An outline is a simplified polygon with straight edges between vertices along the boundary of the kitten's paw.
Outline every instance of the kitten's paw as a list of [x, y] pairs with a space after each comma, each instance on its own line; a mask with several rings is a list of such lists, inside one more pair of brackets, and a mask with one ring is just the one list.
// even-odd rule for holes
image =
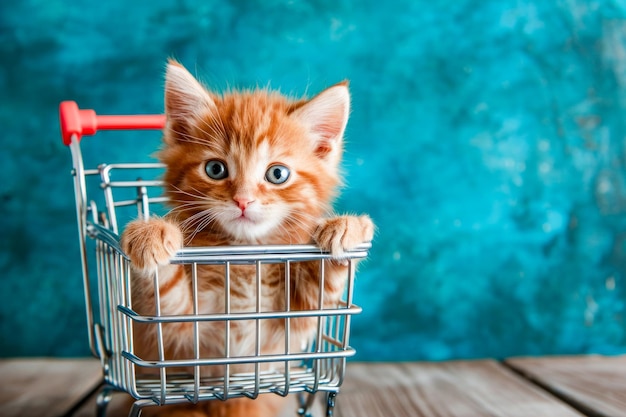
[[167, 264], [173, 256], [183, 245], [183, 236], [178, 226], [162, 218], [151, 218], [147, 220], [137, 220], [128, 224], [121, 238], [121, 246], [125, 253], [129, 256], [131, 263], [135, 269], [149, 273], [154, 272], [158, 266]]
[[345, 252], [355, 248], [362, 243], [372, 241], [374, 233], [374, 225], [369, 216], [364, 215], [362, 216], [342, 216], [325, 219], [318, 227], [313, 235], [313, 239], [321, 249], [329, 251], [334, 259], [341, 259], [345, 257]]

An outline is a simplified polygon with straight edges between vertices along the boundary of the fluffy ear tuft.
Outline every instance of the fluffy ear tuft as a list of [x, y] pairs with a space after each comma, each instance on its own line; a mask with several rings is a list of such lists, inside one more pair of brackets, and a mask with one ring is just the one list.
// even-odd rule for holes
[[350, 110], [350, 98], [347, 82], [342, 82], [327, 89], [293, 111], [292, 115], [307, 128], [312, 138], [315, 142], [315, 152], [318, 157], [330, 161], [337, 162], [342, 150], [343, 135], [346, 127]]
[[208, 91], [179, 63], [173, 60], [169, 60], [167, 65], [165, 79], [165, 110], [169, 121], [176, 122], [183, 122], [188, 119], [202, 114], [207, 111], [215, 108], [215, 103]]

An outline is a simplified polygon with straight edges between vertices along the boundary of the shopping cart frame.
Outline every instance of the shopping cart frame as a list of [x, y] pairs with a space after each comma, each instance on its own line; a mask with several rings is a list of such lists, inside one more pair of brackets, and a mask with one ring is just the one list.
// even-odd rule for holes
[[[348, 268], [345, 300], [333, 308], [323, 307], [324, 262], [332, 256], [313, 245], [182, 248], [171, 258], [171, 263], [191, 265], [191, 271], [197, 271], [198, 265], [219, 265], [224, 267], [226, 306], [228, 302], [230, 268], [234, 265], [248, 265], [255, 268], [257, 279], [257, 305], [259, 305], [262, 269], [264, 264], [283, 264], [285, 272], [285, 280], [289, 280], [290, 265], [296, 262], [319, 262], [321, 274], [318, 310], [291, 311], [287, 302], [286, 311], [237, 313], [227, 310], [222, 314], [199, 314], [196, 303], [194, 314], [183, 316], [161, 316], [159, 309], [158, 291], [156, 291], [156, 313], [150, 316], [141, 315], [132, 309], [130, 291], [130, 261], [120, 246], [117, 213], [119, 207], [136, 206], [138, 217], [149, 218], [151, 204], [166, 202], [162, 195], [150, 196], [147, 189], [163, 187], [163, 182], [158, 179], [134, 179], [116, 182], [110, 173], [115, 170], [162, 169], [163, 165], [156, 163], [131, 163], [100, 165], [95, 168], [84, 168], [80, 139], [103, 130], [162, 130], [166, 122], [165, 115], [97, 115], [94, 110], [80, 109], [74, 101], [66, 101], [60, 104], [60, 120], [63, 143], [70, 148], [72, 159], [76, 209], [89, 345], [92, 354], [101, 360], [105, 385], [98, 398], [98, 415], [103, 417], [112, 392], [116, 390], [127, 392], [136, 399], [129, 416], [138, 416], [146, 406], [246, 397], [255, 398], [259, 395], [272, 393], [284, 396], [293, 393], [300, 394], [300, 407], [296, 412], [301, 416], [310, 416], [314, 396], [318, 391], [326, 394], [326, 416], [332, 417], [336, 398], [345, 375], [346, 360], [356, 352], [349, 344], [350, 322], [352, 316], [361, 312], [361, 308], [353, 303], [354, 281], [354, 261], [366, 257], [371, 244], [367, 242], [347, 254]], [[227, 329], [236, 320], [256, 321], [257, 330], [257, 347], [253, 356], [237, 357], [205, 358], [198, 356], [198, 326], [202, 323], [222, 321]], [[178, 361], [165, 358], [163, 354], [162, 327], [168, 323], [192, 323], [197, 353], [193, 359]], [[259, 349], [260, 321], [282, 319], [286, 322], [285, 350], [283, 354], [261, 355]], [[133, 329], [139, 322], [156, 326], [160, 353], [159, 360], [147, 360], [136, 355], [133, 350]], [[315, 339], [307, 351], [293, 352], [289, 346], [289, 322], [304, 318], [317, 319]], [[99, 178], [105, 204], [104, 212], [90, 197], [86, 178]], [[199, 369], [204, 366], [224, 366], [225, 372], [222, 378], [203, 378]], [[136, 197], [122, 201], [115, 200], [113, 190], [117, 188], [136, 189]], [[255, 370], [248, 374], [230, 375], [229, 368], [239, 364], [250, 364]], [[181, 366], [193, 369], [191, 373], [180, 377], [170, 375], [167, 369]], [[284, 363], [282, 372], [264, 373], [262, 367], [268, 363]], [[197, 273], [193, 272], [194, 297], [197, 301]], [[94, 286], [98, 294], [97, 306], [91, 296]], [[141, 371], [154, 370], [154, 376], [144, 376]], [[289, 366], [296, 361], [303, 363], [298, 369]], [[95, 251], [89, 249], [89, 241], [95, 242]], [[227, 333], [225, 351], [229, 352], [229, 338]], [[158, 274], [154, 275], [154, 286], [158, 288]]]

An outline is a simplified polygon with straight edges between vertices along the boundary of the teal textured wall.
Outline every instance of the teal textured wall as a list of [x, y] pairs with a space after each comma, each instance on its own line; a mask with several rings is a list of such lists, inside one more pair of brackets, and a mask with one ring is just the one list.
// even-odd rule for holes
[[[345, 162], [348, 186], [337, 203], [338, 211], [369, 212], [379, 227], [371, 257], [361, 268], [356, 295], [365, 312], [354, 321], [353, 341], [361, 360], [443, 359], [525, 354], [626, 352], [626, 87], [626, 1], [614, 0], [479, 0], [317, 1], [101, 1], [19, 0], [0, 3], [0, 355], [87, 355], [87, 346], [68, 150], [60, 143], [56, 111], [59, 101], [69, 99], [101, 113], [161, 113], [164, 60], [174, 56], [213, 87], [270, 85], [292, 95], [312, 94], [340, 80], [350, 79], [353, 103]], [[113, 145], [108, 136], [92, 143], [91, 155], [111, 160], [148, 159], [154, 144]]]

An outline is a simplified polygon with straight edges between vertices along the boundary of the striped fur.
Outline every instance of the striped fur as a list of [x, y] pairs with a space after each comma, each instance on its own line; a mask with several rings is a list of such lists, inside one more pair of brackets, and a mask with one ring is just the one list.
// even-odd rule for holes
[[[122, 244], [133, 265], [133, 307], [141, 314], [154, 314], [155, 307], [151, 275], [158, 269], [162, 314], [191, 314], [193, 310], [190, 271], [182, 266], [168, 265], [169, 257], [183, 246], [315, 243], [333, 253], [335, 260], [327, 262], [324, 298], [326, 306], [336, 305], [344, 289], [347, 267], [341, 260], [344, 251], [372, 238], [374, 226], [368, 216], [330, 216], [331, 202], [341, 181], [339, 169], [344, 131], [349, 113], [349, 96], [347, 83], [336, 84], [310, 100], [290, 100], [278, 93], [262, 90], [236, 92], [220, 95], [209, 92], [178, 63], [171, 61], [167, 67], [165, 99], [167, 122], [160, 158], [167, 166], [165, 180], [172, 207], [168, 217], [130, 222], [122, 237]], [[161, 415], [188, 415], [270, 417], [276, 412], [279, 402], [273, 395], [252, 401], [245, 399], [160, 409]], [[303, 263], [292, 266], [290, 283], [290, 307], [294, 310], [318, 308], [319, 266], [315, 263]], [[223, 266], [200, 266], [198, 271], [199, 313], [221, 313], [225, 311]], [[256, 288], [254, 267], [239, 265], [231, 268], [231, 312], [256, 312]], [[277, 311], [285, 308], [285, 281], [282, 266], [263, 265], [261, 311]], [[172, 323], [163, 327], [167, 359], [193, 359], [193, 329], [190, 323]], [[255, 322], [240, 321], [231, 323], [231, 356], [253, 355], [255, 347]], [[201, 357], [223, 356], [225, 343], [224, 323], [200, 323]], [[284, 353], [285, 320], [263, 320], [261, 353]], [[154, 326], [138, 327], [135, 344], [138, 355], [146, 359], [157, 359]], [[300, 349], [311, 337], [316, 322], [312, 319], [292, 320], [290, 338], [294, 349]], [[274, 184], [267, 179], [268, 168], [277, 164], [290, 170], [289, 178], [283, 184]], [[207, 161], [219, 161], [228, 169], [228, 175], [222, 179], [213, 179], [206, 173]], [[220, 375], [221, 369], [202, 369], [205, 375]], [[234, 372], [250, 370], [242, 365], [230, 370]]]

